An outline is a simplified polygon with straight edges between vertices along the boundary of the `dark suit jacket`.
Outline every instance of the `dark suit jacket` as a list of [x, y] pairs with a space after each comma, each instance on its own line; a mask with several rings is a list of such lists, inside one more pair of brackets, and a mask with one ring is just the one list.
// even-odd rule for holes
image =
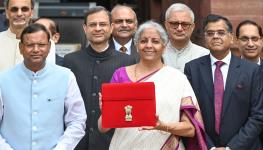
[[0, 13], [0, 32], [7, 30], [8, 26], [7, 25], [7, 19], [5, 18], [5, 14]]
[[56, 55], [55, 54], [56, 58], [55, 60], [57, 65], [63, 66], [63, 57], [62, 57], [57, 54]]
[[211, 64], [210, 56], [206, 55], [187, 63], [185, 67], [185, 73], [189, 80], [192, 86], [198, 100], [203, 118], [207, 135], [208, 148], [214, 147], [224, 147], [228, 146], [234, 150], [262, 150], [263, 148], [260, 141], [259, 136], [263, 126], [263, 108], [262, 99], [261, 101], [257, 98], [252, 97], [252, 90], [254, 87], [255, 72], [257, 69], [257, 65], [246, 61], [232, 55], [229, 68], [225, 87], [222, 112], [221, 117], [220, 133], [218, 136], [215, 131], [215, 124], [214, 99], [213, 84]]
[[[140, 57], [135, 46], [133, 41], [132, 40], [131, 49], [131, 55], [129, 55], [135, 58], [138, 63], [139, 61], [139, 59]], [[114, 50], [115, 48], [114, 42], [112, 37], [109, 44], [110, 44], [110, 48], [111, 46]]]
[[[258, 99], [261, 99], [259, 100], [263, 101], [263, 61], [261, 58], [261, 63], [259, 67], [258, 71], [256, 75], [256, 81], [258, 81], [257, 84], [258, 84], [257, 87], [258, 87], [257, 90], [257, 95], [256, 95]], [[262, 131], [260, 136], [262, 145], [263, 145], [263, 133]]]

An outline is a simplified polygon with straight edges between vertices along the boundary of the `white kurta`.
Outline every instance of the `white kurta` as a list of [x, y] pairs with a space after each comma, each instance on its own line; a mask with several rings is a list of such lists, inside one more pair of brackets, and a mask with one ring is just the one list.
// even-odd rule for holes
[[[10, 27], [9, 29], [0, 33], [0, 71], [8, 69], [23, 61], [23, 57], [20, 53], [19, 46], [20, 39], [16, 39], [16, 35], [10, 31]], [[53, 41], [51, 41], [51, 46], [49, 54], [47, 58], [47, 62], [54, 64], [55, 64], [55, 45]]]
[[171, 66], [181, 71], [182, 72], [184, 72], [184, 67], [186, 63], [192, 60], [208, 54], [209, 54], [209, 50], [203, 47], [199, 46], [195, 44], [190, 41], [186, 47], [180, 50], [179, 50], [172, 46], [172, 45], [170, 42], [168, 43], [163, 55], [164, 63], [169, 66]]

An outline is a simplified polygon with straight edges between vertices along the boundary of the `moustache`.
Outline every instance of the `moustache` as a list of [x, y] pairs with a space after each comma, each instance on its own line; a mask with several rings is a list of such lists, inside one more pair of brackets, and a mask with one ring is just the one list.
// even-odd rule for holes
[[130, 32], [132, 30], [128, 29], [120, 29], [119, 32]]

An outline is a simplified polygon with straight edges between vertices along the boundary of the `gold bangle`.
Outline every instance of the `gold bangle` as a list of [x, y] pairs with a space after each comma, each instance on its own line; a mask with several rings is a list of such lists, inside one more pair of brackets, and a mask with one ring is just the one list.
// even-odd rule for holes
[[[162, 128], [159, 128], [159, 132], [164, 135], [166, 135], [168, 130], [168, 126], [164, 125], [163, 126]], [[161, 124], [163, 124], [162, 122]]]

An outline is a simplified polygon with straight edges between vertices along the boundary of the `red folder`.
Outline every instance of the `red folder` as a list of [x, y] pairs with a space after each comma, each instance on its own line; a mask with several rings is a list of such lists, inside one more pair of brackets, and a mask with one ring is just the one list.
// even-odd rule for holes
[[156, 115], [155, 117], [156, 112], [155, 91], [155, 87], [153, 82], [140, 82], [138, 83], [106, 83], [102, 84], [102, 90], [101, 88], [102, 98], [102, 127], [107, 128], [116, 128], [129, 127], [152, 126], [156, 126]]

